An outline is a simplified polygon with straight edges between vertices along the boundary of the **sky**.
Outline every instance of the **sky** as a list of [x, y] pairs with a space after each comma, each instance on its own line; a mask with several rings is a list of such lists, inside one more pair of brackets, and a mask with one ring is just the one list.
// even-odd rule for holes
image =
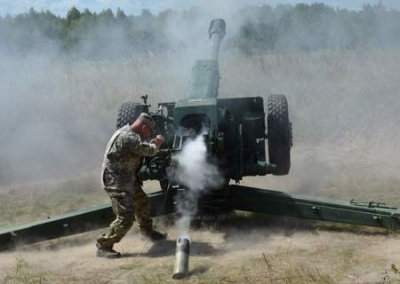
[[[366, 4], [376, 4], [380, 0], [288, 0], [0, 0], [0, 15], [4, 15], [9, 14], [13, 15], [27, 12], [32, 7], [37, 10], [49, 10], [55, 14], [64, 17], [69, 9], [74, 6], [80, 10], [88, 8], [92, 11], [99, 12], [105, 9], [110, 8], [115, 11], [118, 7], [125, 11], [128, 15], [137, 15], [141, 13], [142, 9], [147, 9], [156, 14], [166, 9], [171, 8], [177, 10], [183, 10], [195, 6], [203, 6], [205, 5], [229, 7], [231, 9], [237, 9], [246, 5], [258, 5], [267, 4], [271, 5], [284, 4], [309, 3], [318, 2], [337, 7], [355, 10], [359, 9]], [[400, 0], [382, 0], [386, 7], [400, 10]]]

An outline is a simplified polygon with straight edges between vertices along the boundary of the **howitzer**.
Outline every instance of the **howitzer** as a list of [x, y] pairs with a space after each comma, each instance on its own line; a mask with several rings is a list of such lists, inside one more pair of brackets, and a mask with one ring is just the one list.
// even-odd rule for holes
[[[142, 180], [159, 180], [161, 191], [149, 194], [152, 217], [175, 212], [174, 196], [181, 190], [185, 190], [171, 178], [175, 168], [174, 153], [181, 150], [186, 140], [198, 135], [203, 135], [210, 160], [218, 167], [225, 182], [222, 187], [210, 189], [207, 194], [200, 198], [197, 215], [211, 214], [216, 215], [238, 210], [309, 219], [357, 224], [369, 226], [396, 229], [400, 228], [400, 210], [380, 203], [330, 200], [238, 185], [244, 176], [267, 175], [287, 175], [290, 170], [290, 152], [292, 145], [292, 129], [288, 111], [288, 103], [285, 95], [272, 95], [268, 97], [265, 110], [263, 97], [217, 98], [220, 80], [218, 61], [221, 42], [225, 35], [225, 22], [221, 19], [215, 19], [210, 23], [209, 34], [211, 46], [209, 59], [195, 61], [193, 67], [189, 87], [185, 98], [172, 102], [159, 103], [157, 111], [151, 112], [147, 102], [148, 96], [142, 96], [143, 103], [133, 102], [123, 103], [118, 113], [117, 128], [132, 123], [143, 111], [151, 114], [156, 121], [158, 133], [166, 137], [166, 141], [157, 156], [143, 159], [139, 175]], [[31, 242], [58, 237], [97, 228], [108, 226], [114, 216], [110, 204], [96, 207], [0, 231], [0, 246], [7, 247], [18, 241]], [[237, 184], [230, 184], [231, 180]]]

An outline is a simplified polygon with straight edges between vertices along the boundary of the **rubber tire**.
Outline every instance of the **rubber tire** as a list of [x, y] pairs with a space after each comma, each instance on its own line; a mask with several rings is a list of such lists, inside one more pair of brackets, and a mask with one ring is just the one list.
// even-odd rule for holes
[[138, 117], [142, 112], [147, 112], [145, 111], [145, 107], [143, 104], [131, 102], [124, 102], [121, 106], [118, 112], [116, 128], [118, 129], [128, 124], [132, 124]]
[[287, 98], [283, 95], [270, 95], [267, 100], [268, 108], [268, 112], [267, 121], [269, 162], [277, 167], [272, 172], [273, 175], [287, 175], [289, 172], [291, 164], [290, 151], [292, 144], [292, 132], [291, 123], [289, 118]]

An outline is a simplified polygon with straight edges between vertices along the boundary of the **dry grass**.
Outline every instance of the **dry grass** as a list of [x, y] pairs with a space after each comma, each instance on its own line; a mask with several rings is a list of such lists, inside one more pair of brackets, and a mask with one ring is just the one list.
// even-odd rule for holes
[[75, 178], [60, 180], [53, 180], [28, 184], [23, 184], [4, 187], [0, 188], [0, 227], [2, 228], [20, 223], [24, 223], [53, 216], [96, 205], [100, 203], [108, 202], [107, 196], [100, 191], [100, 185], [97, 179], [98, 173], [87, 173]]
[[[381, 201], [400, 206], [398, 194], [400, 157], [398, 146], [400, 139], [399, 131], [398, 92], [400, 88], [400, 49], [323, 52], [303, 54], [267, 55], [247, 59], [234, 54], [221, 55], [221, 96], [265, 95], [271, 93], [286, 93], [289, 99], [295, 138], [291, 174], [286, 177], [269, 177], [245, 178], [243, 184], [325, 197]], [[241, 214], [223, 222], [219, 232], [206, 227], [192, 232], [193, 241], [189, 277], [181, 283], [400, 283], [399, 264], [400, 247], [398, 235], [386, 231], [281, 218]], [[138, 95], [149, 93], [153, 105], [158, 101], [167, 101], [183, 97], [190, 63], [186, 66], [170, 53], [162, 57], [137, 58], [126, 62], [45, 62], [43, 78], [50, 78], [52, 83], [45, 88], [37, 82], [29, 89], [53, 101], [60, 107], [59, 111], [70, 109], [77, 119], [95, 121], [95, 123], [80, 125], [88, 152], [77, 160], [71, 159], [71, 164], [77, 167], [68, 173], [90, 169], [85, 174], [33, 183], [18, 184], [0, 187], [0, 228], [109, 201], [98, 185], [98, 171], [104, 146], [114, 127], [116, 110], [122, 101], [129, 99], [137, 100]], [[176, 283], [171, 278], [174, 256], [174, 242], [177, 232], [169, 226], [170, 240], [159, 245], [152, 245], [141, 240], [136, 228], [117, 248], [127, 256], [114, 262], [95, 258], [93, 241], [99, 232], [93, 232], [58, 240], [0, 255], [0, 283], [163, 283]], [[30, 164], [21, 163], [9, 166], [15, 174], [30, 170]], [[62, 158], [69, 159], [69, 149], [62, 149]], [[153, 189], [155, 184], [149, 184], [147, 190]], [[161, 218], [157, 225], [164, 226]], [[87, 159], [91, 155], [97, 159]]]
[[[221, 223], [221, 228], [217, 231], [204, 228], [192, 231], [192, 243], [189, 276], [181, 283], [400, 283], [398, 268], [399, 238], [395, 236], [387, 236], [378, 231], [361, 230], [357, 233], [349, 231], [315, 229], [313, 223], [300, 224], [295, 220], [280, 220], [259, 215], [236, 215]], [[118, 260], [95, 259], [93, 245], [90, 241], [98, 232], [90, 233], [57, 241], [57, 245], [45, 243], [34, 248], [26, 248], [16, 253], [0, 256], [2, 267], [0, 274], [1, 283], [63, 283], [177, 283], [171, 278], [174, 261], [174, 242], [177, 232], [169, 228], [170, 239], [166, 242], [152, 245], [142, 240], [137, 236], [138, 232], [134, 230], [117, 248], [124, 253], [125, 257]], [[85, 242], [73, 242], [74, 238]]]
[[[125, 61], [68, 61], [61, 59], [6, 58], [5, 64], [13, 68], [4, 76], [2, 85], [7, 100], [18, 102], [0, 114], [0, 129], [6, 132], [24, 123], [24, 133], [18, 132], [10, 139], [0, 139], [3, 149], [0, 161], [0, 180], [30, 180], [78, 174], [82, 169], [92, 170], [100, 164], [105, 144], [115, 127], [117, 110], [122, 102], [127, 100], [140, 101], [140, 95], [149, 94], [151, 104], [155, 107], [158, 102], [172, 101], [184, 97], [193, 58], [182, 54], [165, 53], [161, 55], [150, 55]], [[398, 91], [400, 87], [400, 48], [384, 49], [341, 51], [328, 51], [309, 53], [270, 54], [249, 58], [233, 53], [221, 55], [221, 97], [252, 96], [266, 96], [272, 93], [282, 93], [288, 96], [294, 133], [295, 145], [315, 146], [321, 143], [336, 144], [338, 149], [354, 150], [360, 149], [366, 152], [372, 152], [390, 162], [400, 155], [397, 145], [400, 140], [398, 129], [400, 118], [398, 111]], [[51, 142], [48, 138], [48, 132], [56, 134]]]
[[[212, 223], [206, 223], [199, 229], [193, 228], [191, 235], [192, 241], [189, 277], [182, 283], [400, 283], [398, 256], [400, 252], [399, 236], [382, 229], [367, 228], [360, 226], [342, 225], [238, 212], [220, 222], [220, 228], [215, 230]], [[157, 226], [169, 232], [169, 241], [152, 245], [138, 237], [138, 230], [135, 226], [132, 231], [116, 248], [126, 256], [119, 260], [103, 260], [95, 257], [94, 239], [101, 231], [96, 231], [42, 243], [38, 245], [22, 247], [18, 251], [0, 254], [0, 283], [8, 284], [37, 283], [53, 283], [57, 284], [86, 283], [177, 283], [171, 277], [174, 261], [175, 239], [178, 233], [173, 227], [164, 228], [164, 218], [157, 219]], [[51, 198], [56, 201], [66, 187], [59, 187], [50, 192], [30, 195], [28, 199], [19, 198], [19, 206], [24, 214], [40, 217], [42, 213], [34, 211], [39, 207], [29, 205], [36, 202], [35, 198]], [[60, 197], [65, 203], [63, 209], [53, 207], [53, 212], [66, 209], [82, 197], [74, 193], [67, 201]], [[98, 195], [106, 195], [98, 188], [92, 187], [83, 194], [87, 197]], [[247, 180], [255, 186], [263, 186], [256, 180]], [[148, 184], [147, 190], [153, 186]]]

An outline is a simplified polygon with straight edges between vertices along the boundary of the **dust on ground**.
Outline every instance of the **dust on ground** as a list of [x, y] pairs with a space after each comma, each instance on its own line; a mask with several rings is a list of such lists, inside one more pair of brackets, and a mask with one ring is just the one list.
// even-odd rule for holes
[[[399, 190], [400, 180], [398, 170], [400, 165], [398, 100], [400, 49], [391, 50], [323, 52], [287, 55], [268, 55], [251, 59], [236, 57], [232, 60], [221, 60], [222, 79], [221, 97], [261, 95], [277, 92], [287, 94], [294, 128], [294, 143], [291, 172], [288, 176], [245, 178], [242, 184], [315, 196], [349, 200], [353, 198], [362, 201], [382, 201], [394, 206], [400, 206]], [[190, 261], [190, 276], [182, 283], [400, 283], [399, 235], [383, 230], [341, 225], [325, 224], [295, 219], [277, 218], [261, 215], [248, 215], [241, 213], [222, 222], [219, 230], [210, 229], [208, 224], [192, 231], [192, 251]], [[176, 283], [171, 278], [173, 268], [176, 231], [170, 226], [163, 227], [164, 218], [158, 218], [158, 225], [170, 234], [168, 241], [152, 244], [142, 240], [136, 228], [116, 247], [126, 257], [116, 260], [96, 259], [94, 241], [100, 231], [93, 232], [43, 243], [0, 255], [0, 282], [8, 283]], [[188, 72], [180, 67], [170, 73], [171, 57], [163, 60], [152, 58], [145, 64], [136, 61], [123, 64], [117, 62], [97, 63], [86, 62], [48, 70], [61, 77], [54, 86], [67, 109], [78, 108], [83, 113], [92, 113], [98, 122], [98, 129], [105, 127], [112, 132], [115, 121], [115, 110], [127, 98], [138, 100], [137, 96], [149, 92], [153, 103], [182, 97]], [[82, 208], [99, 203], [109, 202], [105, 193], [98, 187], [98, 171], [70, 179], [0, 187], [0, 228]], [[103, 148], [98, 141], [105, 143], [111, 133], [101, 133], [101, 137], [91, 136], [89, 147], [99, 144], [97, 159], [101, 159]], [[30, 173], [37, 174], [24, 163], [16, 163], [17, 172], [24, 168]], [[146, 183], [148, 192], [157, 188], [157, 183]], [[9, 164], [1, 170], [8, 176]], [[70, 152], [56, 150], [64, 157]], [[31, 140], [24, 137], [24, 142], [30, 144]], [[83, 170], [72, 162], [77, 171]]]
[[[400, 251], [399, 238], [394, 235], [387, 235], [379, 230], [374, 232], [362, 231], [358, 232], [334, 231], [313, 228], [291, 229], [298, 226], [294, 220], [286, 220], [285, 225], [270, 224], [262, 227], [245, 225], [244, 220], [238, 220], [244, 227], [239, 229], [234, 226], [224, 227], [217, 231], [206, 229], [192, 231], [192, 241], [189, 278], [183, 283], [386, 283], [384, 279], [390, 279], [394, 283], [400, 280], [397, 269]], [[0, 255], [1, 270], [0, 275], [5, 283], [173, 283], [171, 276], [174, 262], [175, 240], [178, 235], [173, 229], [168, 229], [169, 237], [167, 241], [153, 244], [141, 238], [135, 229], [116, 248], [123, 253], [124, 258], [111, 260], [96, 258], [94, 241], [97, 232], [88, 233], [63, 240], [49, 242], [12, 253], [8, 253]]]
[[[191, 230], [192, 241], [189, 277], [182, 283], [400, 283], [400, 236], [387, 230], [277, 217], [239, 212], [222, 219], [217, 230], [212, 222]], [[154, 244], [143, 239], [135, 226], [128, 235], [116, 248], [123, 253], [124, 258], [113, 260], [100, 259], [95, 256], [94, 241], [100, 230], [20, 248], [16, 252], [0, 253], [0, 283], [176, 283], [171, 277], [174, 263], [175, 241], [178, 234], [168, 218], [156, 218], [157, 227], [169, 234], [168, 240]], [[287, 177], [271, 177], [244, 179], [243, 184], [323, 197], [332, 197], [347, 200], [354, 198], [390, 202], [390, 206], [400, 204], [398, 196], [399, 179], [394, 172], [379, 170], [386, 157], [380, 156], [350, 147], [348, 151], [341, 147], [327, 145], [315, 147], [299, 147], [293, 151], [293, 172]], [[145, 190], [150, 191], [156, 187], [156, 183], [148, 183]], [[102, 194], [101, 189], [90, 194]]]

